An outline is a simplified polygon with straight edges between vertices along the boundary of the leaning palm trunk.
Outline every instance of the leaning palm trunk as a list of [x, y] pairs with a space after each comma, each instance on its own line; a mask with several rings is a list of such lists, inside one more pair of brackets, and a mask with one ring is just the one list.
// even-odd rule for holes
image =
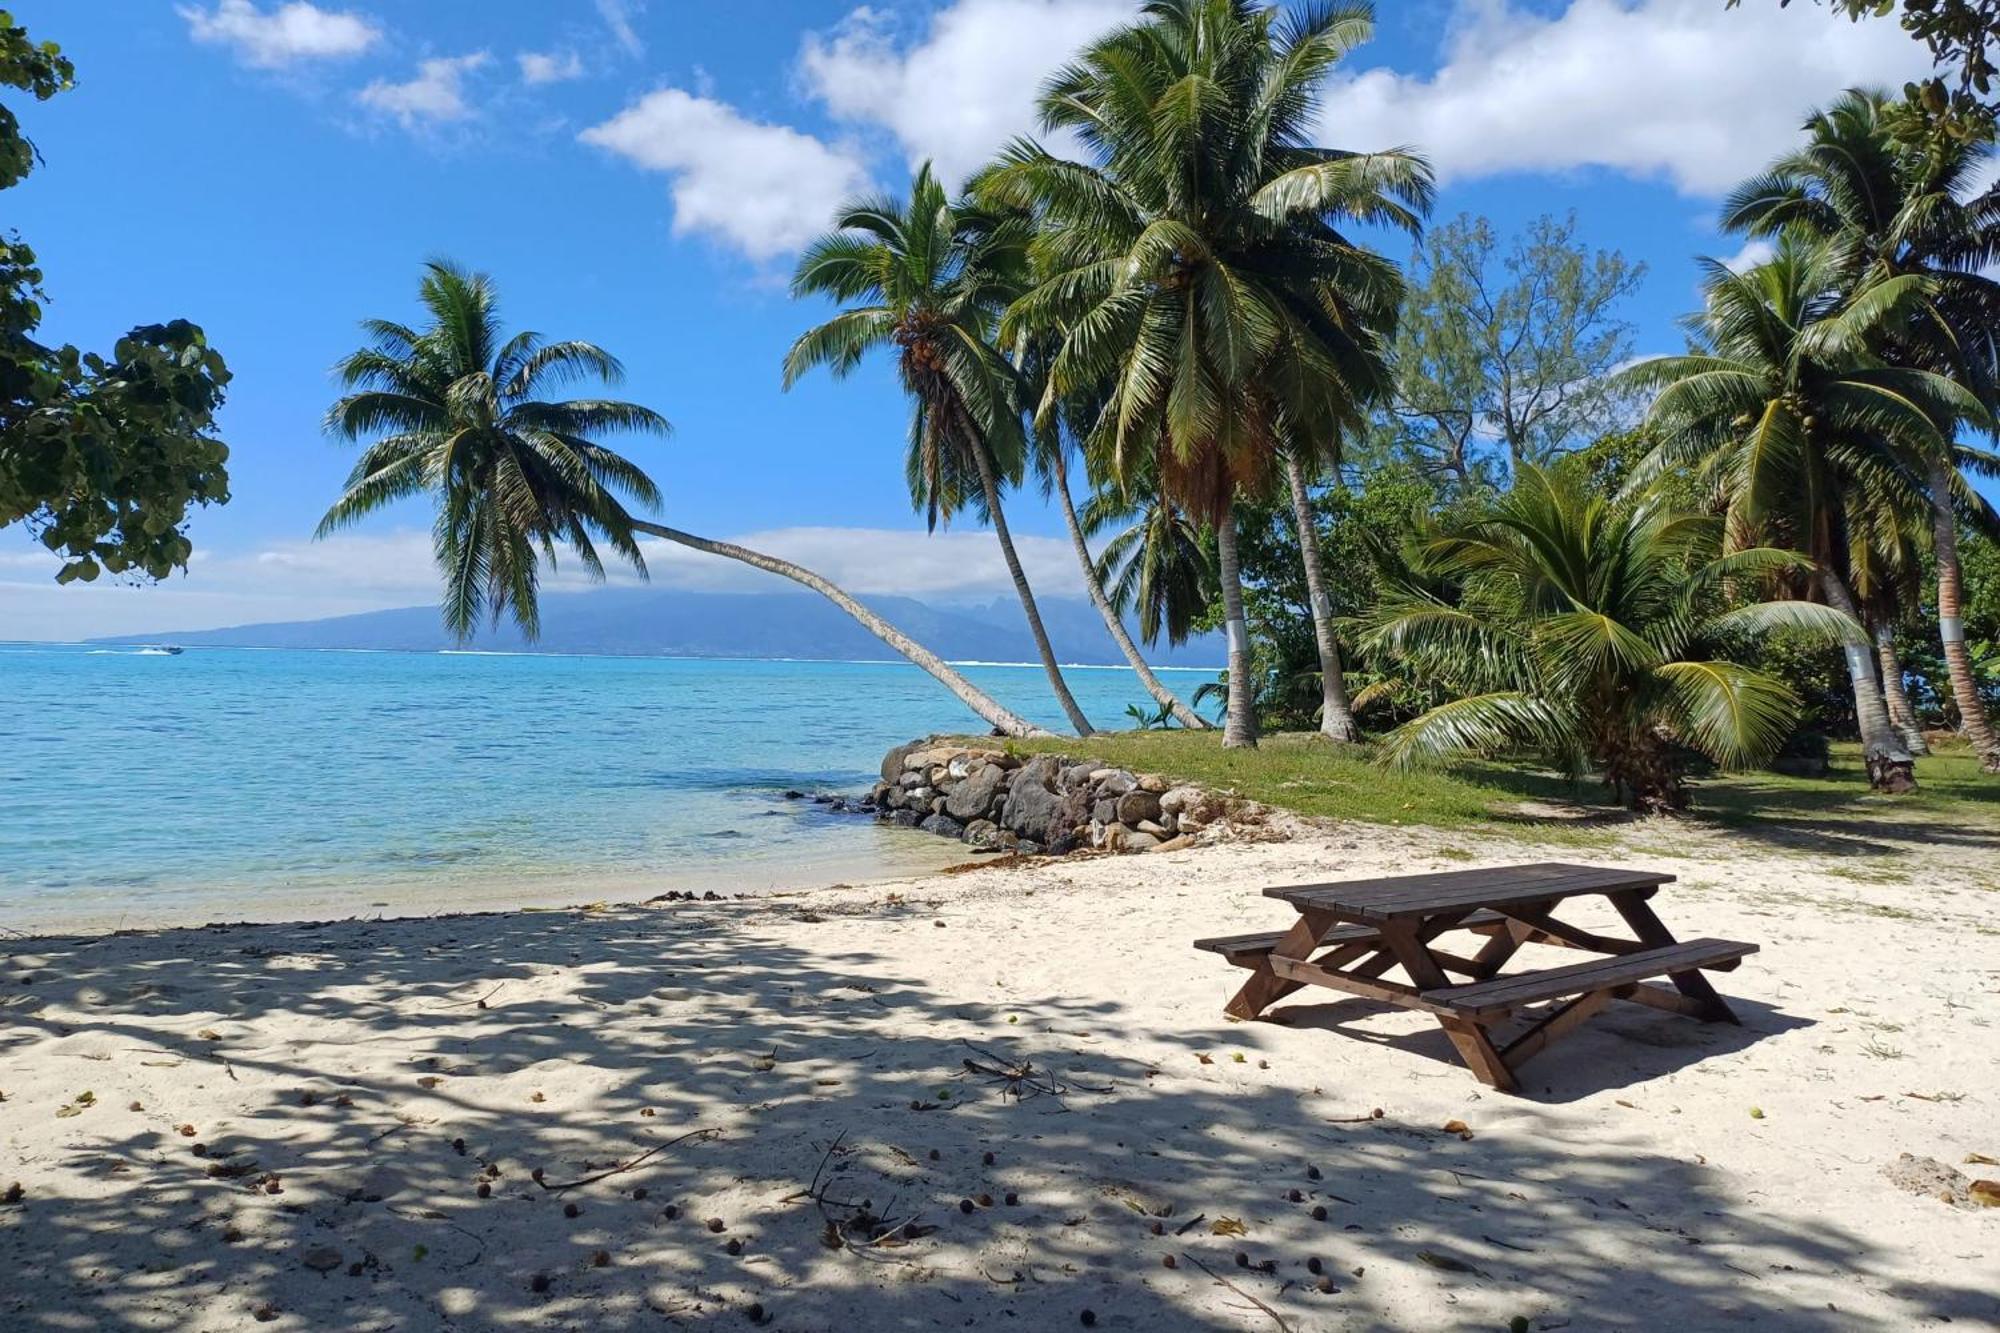
[[1223, 741], [1224, 747], [1256, 747], [1258, 742], [1247, 625], [1243, 602], [1233, 498], [1225, 502], [1215, 524], [1227, 643], [1228, 693]]
[[1002, 508], [998, 479], [990, 454], [982, 442], [972, 449], [976, 457], [990, 517], [1038, 652], [1052, 689], [1078, 735], [1087, 737], [1095, 733], [1093, 728], [1068, 689], [1042, 622], [1033, 594], [1014, 547]]
[[821, 575], [785, 560], [726, 542], [711, 540], [642, 519], [633, 519], [633, 529], [703, 552], [723, 556], [789, 579], [822, 594], [890, 647], [935, 678], [985, 721], [1012, 737], [1048, 736], [1053, 734], [998, 704], [942, 660]]
[[1083, 571], [1087, 593], [1113, 638], [1149, 695], [1182, 726], [1189, 729], [1207, 729], [1211, 725], [1163, 684], [1142, 656], [1104, 590], [1067, 488], [1066, 467], [1058, 456], [1054, 464], [1055, 478], [1062, 509], [1073, 545]]
[[1965, 642], [1962, 618], [1962, 569], [1959, 557], [1950, 470], [1943, 460], [1932, 461], [1930, 483], [1934, 532], [1934, 549], [1938, 573], [1938, 611], [1942, 646], [1953, 696], [1964, 734], [1987, 772], [2000, 772], [2000, 742], [1986, 714]]
[[[1844, 645], [1867, 772], [1871, 787], [1893, 793], [1915, 790], [1914, 758], [1892, 724], [1878, 677], [1872, 652], [1864, 637], [1855, 637]], [[1819, 571], [1819, 583], [1829, 605], [1860, 622], [1859, 610], [1842, 576], [1824, 564]]]
[[1921, 725], [1907, 693], [1903, 665], [1894, 643], [1894, 628], [1884, 622], [1874, 628], [1877, 660], [1885, 699], [1892, 723], [1903, 736], [1912, 754], [1922, 757], [1931, 753], [1924, 738]]
[[1286, 463], [1296, 526], [1310, 601], [1321, 673], [1322, 703], [1320, 733], [1338, 743], [1358, 740], [1358, 732], [1347, 690], [1334, 625], [1334, 616], [1323, 569], [1304, 464], [1293, 454], [1287, 454]]

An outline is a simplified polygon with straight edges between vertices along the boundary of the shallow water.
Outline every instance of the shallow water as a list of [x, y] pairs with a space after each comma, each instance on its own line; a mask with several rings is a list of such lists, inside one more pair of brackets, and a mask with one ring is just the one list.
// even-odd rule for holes
[[[0, 922], [17, 929], [230, 917], [341, 915], [379, 908], [499, 906], [637, 896], [671, 887], [757, 889], [924, 872], [963, 858], [959, 845], [782, 798], [785, 789], [856, 791], [870, 781], [887, 747], [933, 730], [981, 730], [980, 721], [922, 672], [903, 664], [193, 649], [175, 656], [140, 650], [0, 644]], [[1076, 669], [1067, 674], [1082, 706], [1100, 726], [1126, 726], [1125, 705], [1149, 702], [1126, 669]], [[1038, 667], [975, 666], [966, 674], [1010, 706], [1055, 728], [1062, 721]], [[1164, 673], [1184, 695], [1213, 672]]]

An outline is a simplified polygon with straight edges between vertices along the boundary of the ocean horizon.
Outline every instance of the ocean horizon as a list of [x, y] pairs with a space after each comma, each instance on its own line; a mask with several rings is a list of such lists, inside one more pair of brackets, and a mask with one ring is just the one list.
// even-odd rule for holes
[[[747, 892], [926, 873], [969, 858], [963, 845], [825, 808], [786, 791], [856, 793], [872, 781], [887, 748], [928, 732], [982, 733], [986, 725], [927, 675], [906, 663], [490, 651], [189, 647], [177, 654], [140, 645], [0, 643], [0, 691], [13, 753], [0, 779], [0, 925], [25, 930], [555, 905], [686, 889]], [[969, 678], [1017, 711], [1061, 732], [1062, 718], [1038, 664], [961, 663]], [[1125, 706], [1151, 702], [1127, 667], [1077, 667], [1071, 689], [1099, 727], [1129, 726]], [[1184, 696], [1215, 672], [1180, 668], [1161, 673]]]

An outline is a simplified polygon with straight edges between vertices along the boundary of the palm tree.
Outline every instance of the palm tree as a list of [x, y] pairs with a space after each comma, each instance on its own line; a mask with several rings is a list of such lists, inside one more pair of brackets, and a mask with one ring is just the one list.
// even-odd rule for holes
[[[1626, 373], [1631, 383], [1658, 391], [1650, 417], [1663, 441], [1633, 472], [1631, 485], [1642, 485], [1675, 465], [1692, 464], [1725, 502], [1731, 541], [1744, 545], [1773, 535], [1813, 560], [1812, 584], [1823, 600], [1858, 624], [1861, 612], [1851, 584], [1851, 535], [1898, 525], [1895, 513], [1922, 506], [1925, 460], [1943, 446], [1938, 423], [1985, 414], [1975, 399], [1949, 378], [1925, 370], [1885, 365], [1871, 351], [1881, 332], [1927, 296], [1926, 280], [1908, 275], [1881, 279], [1849, 293], [1839, 287], [1839, 251], [1787, 232], [1771, 261], [1739, 273], [1707, 260], [1706, 310], [1689, 323], [1697, 351], [1643, 362]], [[1868, 638], [1862, 633], [1844, 645], [1870, 782], [1885, 791], [1914, 788], [1914, 759], [1890, 721]]]
[[1326, 440], [1387, 388], [1381, 352], [1402, 292], [1397, 267], [1340, 233], [1335, 223], [1359, 221], [1415, 228], [1432, 195], [1429, 169], [1405, 152], [1355, 153], [1310, 146], [1314, 94], [1339, 59], [1373, 31], [1367, 7], [1309, 7], [1289, 15], [1242, 0], [1151, 0], [1141, 21], [1098, 40], [1050, 81], [1039, 100], [1044, 128], [1074, 136], [1088, 160], [1072, 161], [1025, 140], [1011, 145], [974, 186], [989, 205], [1031, 210], [1038, 224], [1032, 251], [1038, 282], [1006, 313], [1002, 339], [1046, 337], [1057, 341], [1040, 410], [1078, 393], [1101, 393], [1104, 405], [1088, 447], [1113, 477], [1156, 476], [1173, 502], [1212, 526], [1216, 537], [1231, 681], [1223, 745], [1254, 746], [1256, 727], [1234, 508], [1239, 489], [1263, 490], [1286, 438]]
[[[1526, 748], [1572, 774], [1595, 770], [1634, 811], [1664, 812], [1688, 803], [1676, 748], [1688, 747], [1729, 768], [1757, 763], [1775, 752], [1794, 724], [1798, 703], [1782, 681], [1714, 655], [1717, 643], [1733, 635], [1788, 626], [1837, 638], [1861, 629], [1838, 611], [1799, 601], [1758, 602], [1717, 613], [1725, 585], [1805, 570], [1809, 562], [1795, 553], [1759, 547], [1718, 555], [1720, 534], [1713, 520], [1669, 514], [1653, 500], [1621, 505], [1586, 491], [1577, 481], [1528, 465], [1487, 515], [1418, 548], [1418, 568], [1365, 619], [1367, 648], [1403, 665], [1411, 676], [1446, 683], [1456, 697], [1407, 722], [1384, 738], [1384, 760], [1399, 767]], [[1440, 581], [1459, 589], [1455, 599], [1438, 595]]]
[[893, 345], [898, 349], [898, 371], [913, 406], [907, 471], [915, 504], [925, 509], [932, 529], [971, 498], [991, 522], [1052, 689], [1079, 736], [1094, 731], [1066, 685], [1001, 506], [1002, 483], [1022, 475], [1025, 453], [1015, 369], [991, 343], [999, 311], [1018, 289], [1025, 269], [1025, 221], [953, 204], [927, 164], [919, 169], [907, 201], [877, 196], [849, 201], [836, 216], [836, 228], [804, 250], [792, 281], [793, 296], [821, 295], [848, 305], [836, 317], [801, 334], [784, 359], [785, 387], [822, 364], [843, 378], [873, 349]]
[[328, 430], [351, 441], [370, 440], [315, 535], [323, 537], [403, 498], [429, 493], [436, 503], [435, 550], [445, 584], [445, 626], [463, 642], [484, 618], [495, 624], [508, 613], [530, 639], [539, 632], [538, 591], [542, 562], [554, 567], [558, 546], [567, 546], [594, 578], [604, 574], [599, 540], [643, 575], [646, 567], [635, 536], [644, 533], [749, 564], [819, 591], [943, 685], [990, 724], [1013, 736], [1049, 734], [992, 700], [945, 663], [824, 578], [788, 561], [663, 526], [632, 515], [625, 497], [649, 507], [660, 502], [657, 488], [639, 467], [600, 442], [608, 434], [664, 436], [670, 428], [662, 416], [636, 404], [606, 399], [545, 400], [537, 394], [568, 381], [593, 378], [612, 385], [623, 377], [619, 361], [597, 346], [581, 341], [545, 342], [532, 331], [505, 336], [491, 279], [436, 260], [427, 267], [418, 294], [431, 322], [422, 330], [384, 319], [362, 322], [370, 342], [335, 368], [346, 393], [327, 413]]
[[1141, 486], [1129, 493], [1108, 486], [1092, 497], [1080, 518], [1085, 531], [1093, 537], [1117, 529], [1102, 548], [1095, 570], [1117, 614], [1135, 611], [1142, 640], [1155, 646], [1163, 635], [1171, 645], [1180, 645], [1192, 635], [1196, 621], [1215, 603], [1217, 573], [1201, 528], [1155, 486]]
[[[1102, 404], [1099, 395], [1084, 395], [1054, 404], [1052, 410], [1040, 413], [1029, 437], [1032, 463], [1043, 490], [1057, 499], [1083, 575], [1086, 591], [1106, 627], [1140, 681], [1164, 714], [1188, 729], [1211, 729], [1210, 723], [1159, 680], [1128, 631], [1121, 615], [1133, 600], [1115, 600], [1107, 590], [1105, 574], [1090, 552], [1089, 538], [1106, 525], [1102, 515], [1094, 525], [1079, 517], [1068, 481], [1071, 450], [1079, 453], [1093, 487], [1090, 506], [1102, 510], [1101, 502], [1116, 493], [1109, 478], [1089, 475], [1096, 469], [1081, 448], [1090, 437]], [[1023, 344], [1013, 357], [1032, 400], [1042, 396], [1051, 348], [1047, 339]], [[1148, 644], [1157, 643], [1157, 621], [1141, 627]], [[1125, 516], [1130, 506], [1111, 506]], [[1185, 630], [1172, 641], [1178, 644], [1185, 636]]]
[[[1724, 206], [1724, 227], [1759, 237], [1794, 231], [1837, 245], [1842, 256], [1840, 281], [1848, 290], [1875, 279], [1914, 273], [1930, 280], [1933, 295], [1883, 338], [1883, 359], [1958, 377], [1994, 413], [2000, 410], [2000, 285], [1988, 273], [2000, 250], [2000, 185], [1973, 196], [1976, 181], [1995, 156], [1992, 124], [1961, 126], [1956, 133], [1940, 133], [1918, 105], [1895, 103], [1880, 93], [1852, 90], [1807, 121], [1808, 142], [1738, 188]], [[1953, 445], [1948, 427], [1925, 467], [1942, 645], [1951, 688], [1964, 731], [1987, 771], [2000, 773], [2000, 740], [1984, 709], [1960, 622], [1963, 584], [1956, 529], [1961, 517], [1991, 523], [1991, 507], [1966, 484], [1958, 463], [1978, 460]]]
[[1360, 739], [1341, 659], [1335, 615], [1321, 556], [1317, 525], [1311, 501], [1309, 466], [1298, 446], [1286, 450], [1283, 458], [1310, 603], [1320, 670], [1320, 735], [1342, 744]]

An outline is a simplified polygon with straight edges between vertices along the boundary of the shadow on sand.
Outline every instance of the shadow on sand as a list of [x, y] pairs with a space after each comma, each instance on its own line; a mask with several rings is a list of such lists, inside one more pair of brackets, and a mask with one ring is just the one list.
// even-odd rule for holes
[[[68, 1151], [22, 1204], [0, 1210], [0, 1325], [17, 1330], [206, 1328], [638, 1330], [686, 1323], [790, 1329], [1075, 1328], [1087, 1308], [1100, 1328], [1272, 1329], [1305, 1328], [1504, 1327], [1513, 1315], [1571, 1328], [1851, 1330], [1856, 1319], [1797, 1289], [1869, 1291], [1921, 1319], [1990, 1319], [1996, 1297], [1976, 1284], [1900, 1288], [1865, 1236], [1781, 1221], [1734, 1197], [1716, 1172], [1620, 1140], [1615, 1125], [1460, 1139], [1394, 1120], [1336, 1125], [1295, 1090], [1220, 1088], [1179, 1073], [1230, 1042], [1226, 1027], [1136, 1034], [1175, 1065], [1134, 1055], [1124, 1005], [1025, 995], [1001, 1012], [892, 976], [873, 953], [787, 947], [720, 909], [690, 907], [165, 932], [136, 940], [16, 942], [38, 960], [25, 983], [0, 952], [0, 1071], [24, 1059], [77, 1061], [73, 1082], [97, 1091]], [[1630, 1019], [1630, 1031], [1687, 1030], [1694, 1047], [1621, 1038], [1621, 1023], [1576, 1040], [1534, 1068], [1566, 1091], [1622, 1085], [1788, 1021], [1751, 1005], [1743, 1029], [1706, 1028], [1659, 1014]], [[824, 1165], [840, 1194], [937, 1228], [904, 1248], [829, 1250], [821, 1210], [800, 1196]], [[966, 1070], [967, 1040], [1060, 1077], [1070, 1095], [1016, 1100]], [[184, 1137], [175, 1128], [197, 1112], [156, 1101], [148, 1076], [167, 1062], [200, 1062], [206, 1094], [232, 1109]], [[721, 1137], [669, 1146], [636, 1168], [564, 1192], [538, 1186], [596, 1174], [692, 1129], [713, 1126]], [[1342, 1026], [1349, 1005], [1297, 1006], [1291, 1021]], [[1319, 1258], [1339, 1291], [1318, 1293], [1307, 1259]], [[1170, 1254], [1193, 1256], [1241, 1288], [1224, 1287]], [[50, 1112], [13, 1098], [0, 1121]], [[279, 1035], [258, 1025], [275, 1014], [305, 1020]], [[1247, 1236], [1212, 1234], [1221, 1217], [1242, 1219]], [[1442, 1057], [1427, 1034], [1397, 1041]]]

